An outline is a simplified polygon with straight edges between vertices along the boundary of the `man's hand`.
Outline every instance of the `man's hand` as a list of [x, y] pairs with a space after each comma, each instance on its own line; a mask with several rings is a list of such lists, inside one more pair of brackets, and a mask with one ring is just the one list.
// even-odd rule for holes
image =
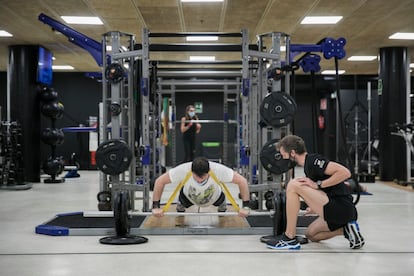
[[244, 208], [240, 208], [238, 214], [239, 217], [248, 217], [250, 213], [250, 208], [246, 207], [242, 207]]
[[152, 210], [152, 214], [156, 217], [162, 217], [164, 216], [164, 212], [162, 208], [153, 208]]
[[302, 185], [308, 186], [314, 189], [319, 189], [318, 184], [317, 186], [316, 182], [312, 181], [310, 178], [306, 177], [299, 177], [295, 179]]

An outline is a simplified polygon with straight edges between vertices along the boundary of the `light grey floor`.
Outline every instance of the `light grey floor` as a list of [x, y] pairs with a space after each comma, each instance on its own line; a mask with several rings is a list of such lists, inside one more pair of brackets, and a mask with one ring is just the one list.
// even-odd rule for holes
[[98, 236], [73, 236], [57, 237], [35, 234], [34, 230], [36, 226], [50, 219], [56, 214], [97, 209], [96, 195], [99, 189], [98, 173], [94, 171], [80, 171], [81, 178], [69, 179], [63, 184], [52, 184], [34, 183], [32, 189], [24, 191], [0, 191], [0, 275], [16, 276], [104, 275], [239, 275], [320, 275], [414, 275], [414, 192], [394, 188], [379, 182], [366, 185], [373, 196], [362, 196], [358, 208], [360, 217], [359, 222], [366, 241], [365, 247], [360, 250], [349, 249], [347, 241], [342, 237], [337, 237], [327, 241], [304, 245], [300, 251], [276, 251], [268, 249], [259, 240], [260, 236], [251, 235], [235, 236], [228, 235], [178, 236], [147, 236], [149, 242], [145, 244], [122, 246], [100, 245]]

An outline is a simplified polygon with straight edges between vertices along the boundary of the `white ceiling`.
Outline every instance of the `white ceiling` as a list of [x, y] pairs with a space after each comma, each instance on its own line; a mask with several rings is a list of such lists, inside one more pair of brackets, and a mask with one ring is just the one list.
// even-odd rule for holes
[[[65, 64], [72, 65], [76, 71], [91, 72], [101, 70], [90, 54], [83, 49], [71, 43], [65, 36], [52, 31], [50, 27], [38, 20], [39, 13], [43, 13], [63, 23], [60, 15], [97, 16], [104, 22], [104, 26], [82, 25], [71, 25], [70, 27], [91, 38], [101, 42], [102, 34], [111, 31], [119, 31], [136, 35], [136, 42], [140, 42], [142, 28], [148, 28], [152, 33], [161, 32], [175, 33], [182, 32], [239, 32], [243, 29], [248, 29], [251, 43], [256, 43], [256, 35], [271, 32], [283, 32], [291, 35], [291, 44], [315, 44], [322, 39], [328, 37], [336, 38], [343, 37], [348, 41], [345, 47], [348, 57], [354, 55], [378, 55], [381, 47], [400, 46], [409, 47], [411, 62], [414, 62], [414, 40], [391, 40], [387, 37], [396, 32], [414, 32], [414, 0], [246, 0], [225, 0], [221, 3], [198, 4], [182, 3], [178, 0], [12, 0], [0, 0], [0, 28], [13, 34], [13, 38], [0, 38], [0, 71], [6, 71], [8, 60], [8, 46], [19, 44], [40, 44], [52, 50], [56, 59], [53, 64]], [[347, 74], [378, 74], [378, 60], [369, 62], [350, 62], [345, 59], [340, 60], [340, 69], [345, 69]], [[340, 15], [344, 17], [337, 25], [299, 25], [304, 16], [315, 16], [318, 15]], [[162, 59], [183, 60], [188, 59], [189, 53], [163, 53], [158, 55], [151, 55], [151, 59]], [[240, 58], [240, 55], [219, 53], [218, 60], [234, 60]], [[323, 69], [334, 69], [333, 60], [324, 61], [320, 63]]]

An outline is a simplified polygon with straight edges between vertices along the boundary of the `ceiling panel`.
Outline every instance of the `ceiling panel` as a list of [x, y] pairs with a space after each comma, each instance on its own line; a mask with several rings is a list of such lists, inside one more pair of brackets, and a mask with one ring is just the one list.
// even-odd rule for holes
[[[54, 64], [69, 64], [75, 67], [75, 71], [100, 71], [99, 67], [88, 52], [68, 41], [68, 38], [55, 32], [48, 26], [38, 20], [38, 14], [43, 13], [63, 23], [60, 16], [65, 15], [99, 16], [104, 22], [104, 26], [92, 26], [70, 25], [68, 26], [95, 40], [101, 41], [103, 34], [110, 31], [118, 31], [134, 34], [140, 44], [142, 28], [149, 28], [150, 32], [240, 32], [242, 28], [248, 30], [251, 43], [255, 43], [257, 35], [272, 32], [285, 32], [291, 36], [291, 42], [295, 44], [314, 44], [328, 36], [335, 38], [344, 37], [347, 41], [345, 48], [348, 55], [378, 55], [380, 47], [399, 46], [409, 48], [411, 62], [414, 62], [414, 41], [388, 40], [388, 36], [395, 32], [414, 32], [414, 1], [410, 0], [297, 0], [293, 1], [279, 0], [226, 0], [222, 3], [204, 4], [194, 4], [182, 3], [178, 0], [49, 0], [22, 0], [6, 1], [0, 0], [0, 29], [6, 30], [14, 35], [12, 38], [0, 38], [0, 72], [7, 69], [9, 45], [22, 44], [40, 44], [52, 50], [56, 58]], [[339, 66], [349, 74], [378, 74], [378, 61], [368, 62], [352, 62], [342, 59]], [[339, 24], [322, 26], [310, 25], [299, 25], [305, 15], [343, 15], [343, 19]], [[186, 60], [191, 53], [151, 53], [151, 59]], [[198, 54], [215, 54], [217, 59], [222, 60], [240, 59], [240, 53], [213, 53], [207, 52]], [[182, 38], [164, 38], [155, 41], [172, 42], [185, 42]], [[323, 69], [333, 69], [333, 62], [323, 60], [321, 64]], [[219, 42], [238, 42], [238, 39], [223, 39]]]

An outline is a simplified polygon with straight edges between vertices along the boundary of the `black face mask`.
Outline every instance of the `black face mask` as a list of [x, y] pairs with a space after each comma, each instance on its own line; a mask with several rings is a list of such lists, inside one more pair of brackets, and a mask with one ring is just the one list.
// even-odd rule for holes
[[283, 159], [283, 157], [279, 152], [275, 154], [275, 165], [278, 169], [279, 172], [280, 170], [280, 174], [286, 172], [295, 167], [297, 163], [289, 158], [287, 159]]

